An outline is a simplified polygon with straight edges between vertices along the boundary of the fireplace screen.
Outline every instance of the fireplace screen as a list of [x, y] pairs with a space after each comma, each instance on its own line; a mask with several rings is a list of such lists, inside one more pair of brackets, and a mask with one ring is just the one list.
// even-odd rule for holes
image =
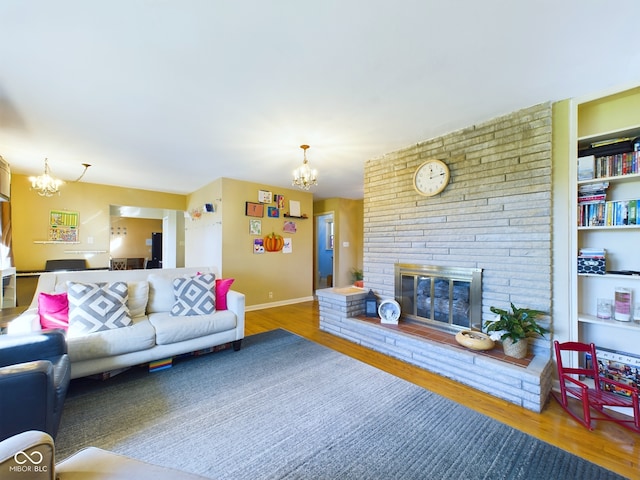
[[395, 294], [396, 300], [401, 306], [402, 314], [404, 319], [433, 325], [456, 331], [470, 329], [481, 329], [481, 269], [458, 268], [399, 264], [395, 264]]

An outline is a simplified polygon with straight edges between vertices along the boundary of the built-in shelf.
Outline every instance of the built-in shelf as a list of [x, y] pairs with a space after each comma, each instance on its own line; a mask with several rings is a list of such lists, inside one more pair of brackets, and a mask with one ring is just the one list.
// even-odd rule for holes
[[595, 274], [585, 274], [581, 273], [577, 275], [580, 277], [589, 277], [600, 278], [615, 279], [636, 280], [640, 280], [640, 275], [635, 275], [613, 274], [607, 274], [603, 275]]
[[580, 137], [577, 140], [579, 150], [586, 148], [593, 143], [600, 142], [614, 138], [634, 138], [640, 136], [640, 125], [636, 125], [620, 130], [610, 130], [591, 135]]
[[32, 243], [37, 244], [79, 244], [82, 242], [76, 241], [57, 241], [41, 240], [37, 240]]
[[613, 230], [623, 230], [627, 229], [629, 230], [636, 229], [640, 229], [640, 225], [634, 225], [613, 225], [591, 226], [579, 226], [577, 230], [606, 230], [604, 229]]
[[64, 253], [67, 254], [104, 254], [109, 253], [105, 250], [65, 250]]
[[606, 182], [610, 182], [621, 183], [628, 182], [640, 179], [640, 173], [634, 173], [630, 174], [619, 175], [606, 177], [601, 177], [586, 179], [577, 181], [578, 185], [590, 184]]
[[595, 316], [586, 314], [578, 314], [578, 321], [582, 323], [586, 323], [604, 325], [608, 327], [612, 327], [616, 328], [636, 331], [640, 331], [640, 322], [632, 320], [633, 321], [619, 321], [612, 318], [610, 319], [605, 319], [599, 318]]

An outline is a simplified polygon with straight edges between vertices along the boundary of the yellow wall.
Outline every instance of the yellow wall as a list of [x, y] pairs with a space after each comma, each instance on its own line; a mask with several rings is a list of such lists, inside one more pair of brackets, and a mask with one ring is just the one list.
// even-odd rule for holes
[[[67, 183], [62, 187], [60, 196], [42, 197], [30, 189], [30, 184], [26, 176], [13, 173], [11, 184], [11, 200], [13, 235], [14, 264], [18, 271], [39, 271], [43, 269], [47, 259], [61, 259], [86, 258], [89, 268], [107, 268], [109, 264], [110, 218], [110, 205], [123, 205], [178, 210], [184, 210], [186, 206], [186, 196], [181, 195], [85, 183]], [[41, 244], [36, 242], [48, 240], [49, 211], [64, 210], [79, 212], [79, 244]]]
[[[201, 258], [209, 259], [218, 257], [221, 261], [216, 265], [223, 277], [235, 278], [233, 289], [245, 293], [247, 306], [255, 308], [270, 304], [283, 304], [308, 299], [312, 297], [313, 221], [313, 209], [312, 194], [304, 191], [278, 188], [267, 185], [222, 178], [189, 195], [187, 211], [197, 210], [205, 203], [214, 203], [217, 211], [211, 214], [203, 213], [198, 220], [189, 220], [186, 225], [187, 267], [203, 264], [189, 252], [193, 252], [192, 246], [199, 245]], [[307, 215], [308, 219], [287, 219], [280, 214], [280, 218], [268, 218], [266, 207], [276, 203], [265, 205], [265, 214], [261, 219], [262, 235], [250, 235], [249, 224], [251, 217], [245, 215], [245, 205], [247, 201], [258, 202], [258, 189], [286, 196], [284, 211], [288, 212], [290, 200], [300, 201], [302, 213]], [[264, 236], [274, 232], [292, 240], [293, 252], [289, 254], [268, 252], [261, 254], [253, 254], [253, 240]], [[297, 232], [290, 234], [282, 231], [285, 220], [296, 222]]]
[[587, 103], [583, 103], [578, 106], [578, 116], [580, 119], [578, 126], [578, 138], [585, 137], [599, 133], [625, 129], [631, 126], [637, 127], [637, 116], [636, 112], [640, 110], [640, 86], [620, 93], [596, 99]]
[[353, 284], [352, 271], [355, 267], [362, 270], [363, 262], [363, 200], [355, 200], [338, 198], [314, 201], [314, 215], [329, 213], [334, 213], [334, 263], [335, 267], [334, 278], [334, 286], [339, 287]]
[[111, 257], [116, 258], [142, 258], [151, 259], [151, 244], [149, 243], [153, 232], [162, 232], [163, 226], [162, 219], [131, 218], [121, 217], [111, 217], [110, 244], [110, 249]]

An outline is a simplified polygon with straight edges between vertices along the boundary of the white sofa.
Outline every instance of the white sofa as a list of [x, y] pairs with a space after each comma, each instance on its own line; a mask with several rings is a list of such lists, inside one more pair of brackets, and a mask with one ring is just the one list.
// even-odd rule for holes
[[[10, 323], [7, 334], [17, 334], [41, 330], [38, 312], [38, 297], [40, 292], [51, 293], [60, 293], [67, 290], [67, 282], [92, 283], [125, 281], [128, 285], [130, 302], [137, 298], [138, 306], [128, 305], [131, 312], [132, 322], [129, 326], [106, 330], [75, 337], [69, 335], [67, 339], [68, 352], [71, 363], [71, 379], [118, 370], [123, 368], [169, 358], [179, 355], [232, 343], [235, 350], [239, 350], [244, 336], [245, 306], [245, 295], [230, 289], [227, 295], [227, 310], [216, 310], [213, 314], [185, 316], [173, 316], [170, 312], [175, 300], [172, 283], [174, 278], [195, 275], [199, 273], [216, 273], [212, 267], [136, 270], [94, 270], [41, 273], [30, 308]], [[140, 308], [140, 290], [144, 294], [146, 284], [148, 284], [148, 298], [145, 307]], [[138, 309], [138, 315], [134, 316], [134, 309]], [[135, 287], [137, 293], [131, 294]]]

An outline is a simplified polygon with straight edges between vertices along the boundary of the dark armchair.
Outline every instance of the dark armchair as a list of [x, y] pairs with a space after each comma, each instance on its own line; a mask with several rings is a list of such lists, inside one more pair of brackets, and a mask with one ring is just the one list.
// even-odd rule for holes
[[21, 335], [0, 335], [0, 441], [18, 433], [30, 430], [38, 430], [46, 432], [55, 438], [59, 426], [64, 402], [70, 381], [70, 365], [64, 333], [58, 330], [45, 330], [37, 333]]

